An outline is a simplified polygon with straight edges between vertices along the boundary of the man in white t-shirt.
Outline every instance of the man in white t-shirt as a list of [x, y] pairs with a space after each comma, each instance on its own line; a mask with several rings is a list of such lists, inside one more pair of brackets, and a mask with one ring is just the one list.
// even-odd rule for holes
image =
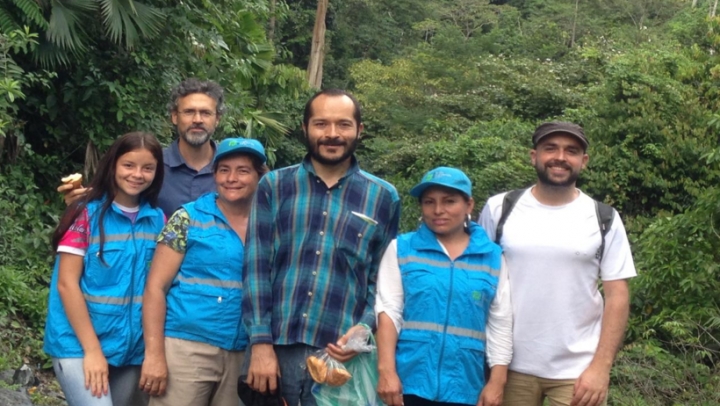
[[[605, 405], [608, 390], [610, 369], [623, 339], [629, 313], [628, 279], [636, 275], [626, 232], [617, 212], [612, 210], [614, 218], [603, 242], [595, 201], [575, 187], [577, 178], [588, 162], [588, 141], [581, 127], [572, 123], [554, 122], [540, 125], [533, 135], [530, 156], [538, 176], [537, 183], [523, 192], [505, 221], [499, 243], [503, 248], [509, 272], [513, 311], [513, 356], [505, 392], [504, 406], [541, 406], [547, 397], [551, 405], [592, 406]], [[502, 214], [504, 193], [490, 198], [481, 213], [480, 222], [491, 239], [495, 240], [496, 228]], [[604, 300], [598, 289], [598, 279], [602, 281]]]

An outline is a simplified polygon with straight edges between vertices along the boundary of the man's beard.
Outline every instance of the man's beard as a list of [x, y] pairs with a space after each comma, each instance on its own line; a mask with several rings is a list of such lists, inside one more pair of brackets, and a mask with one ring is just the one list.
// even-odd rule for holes
[[[548, 186], [561, 187], [566, 187], [573, 186], [576, 182], [579, 176], [579, 172], [576, 172], [567, 164], [550, 161], [546, 165], [542, 166], [536, 164], [535, 167], [538, 178], [538, 182]], [[561, 167], [570, 171], [567, 179], [561, 181], [557, 181], [550, 178], [549, 169], [554, 166], [557, 167]]]
[[[189, 145], [194, 146], [200, 146], [206, 143], [214, 132], [208, 131], [204, 126], [200, 125], [201, 126], [192, 126], [187, 129], [184, 133], [180, 133], [180, 135]], [[199, 129], [203, 130], [203, 133], [194, 133], [190, 131], [195, 129]]]
[[[343, 141], [339, 138], [327, 140], [318, 140], [315, 144], [311, 144], [308, 138], [306, 138], [306, 148], [311, 157], [316, 161], [324, 165], [334, 166], [343, 162], [353, 155], [359, 143], [359, 135], [350, 142], [350, 143]], [[340, 156], [336, 158], [328, 158], [321, 155], [319, 151], [321, 145], [344, 146], [346, 151]]]

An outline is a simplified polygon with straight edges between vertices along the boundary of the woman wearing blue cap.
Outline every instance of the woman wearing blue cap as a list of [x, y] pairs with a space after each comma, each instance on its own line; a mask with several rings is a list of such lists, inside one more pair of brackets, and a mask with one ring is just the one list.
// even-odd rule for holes
[[[503, 389], [512, 353], [512, 316], [507, 276], [500, 247], [488, 239], [482, 227], [470, 220], [474, 205], [470, 179], [461, 171], [455, 168], [439, 167], [428, 172], [409, 194], [419, 199], [422, 211], [421, 224], [418, 230], [400, 236], [390, 244], [381, 261], [378, 279], [378, 297], [376, 303], [379, 383], [377, 392], [388, 406], [459, 405], [498, 406], [502, 403]], [[485, 369], [486, 359], [491, 369], [487, 383]]]
[[151, 396], [150, 405], [237, 406], [236, 386], [247, 342], [247, 335], [241, 321], [242, 272], [246, 229], [252, 200], [259, 180], [267, 171], [265, 151], [257, 140], [230, 137], [219, 144], [213, 163], [214, 176], [217, 191], [206, 194], [176, 211], [160, 234], [143, 298], [143, 325], [146, 350], [139, 386]]

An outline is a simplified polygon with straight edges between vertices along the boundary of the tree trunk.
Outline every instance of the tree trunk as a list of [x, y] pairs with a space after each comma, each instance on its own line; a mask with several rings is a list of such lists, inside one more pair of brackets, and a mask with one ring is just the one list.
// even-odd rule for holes
[[575, 10], [572, 28], [572, 33], [571, 37], [570, 48], [573, 48], [575, 44], [577, 19], [578, 16], [579, 0], [576, 0], [575, 5]]
[[276, 0], [271, 0], [270, 5], [270, 17], [268, 27], [268, 33], [267, 35], [269, 42], [273, 42], [274, 38], [276, 22], [276, 18], [275, 14], [276, 10]]
[[695, 8], [697, 5], [698, 0], [693, 0], [692, 2], [692, 6], [690, 7]]
[[718, 0], [715, 0], [711, 11], [710, 17], [715, 17], [716, 15], [717, 8], [718, 4]]
[[309, 83], [312, 88], [319, 89], [322, 84], [323, 68], [325, 41], [325, 34], [326, 28], [325, 21], [327, 10], [329, 0], [318, 0], [315, 23], [312, 40], [310, 57], [307, 70]]

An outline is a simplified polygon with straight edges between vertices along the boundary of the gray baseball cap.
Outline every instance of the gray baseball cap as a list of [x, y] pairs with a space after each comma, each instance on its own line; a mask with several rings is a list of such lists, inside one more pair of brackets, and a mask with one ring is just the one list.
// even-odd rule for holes
[[534, 147], [545, 137], [549, 135], [561, 133], [571, 135], [578, 139], [582, 144], [584, 149], [588, 149], [589, 142], [585, 135], [582, 127], [576, 124], [568, 122], [546, 122], [537, 127], [532, 137], [532, 142]]

